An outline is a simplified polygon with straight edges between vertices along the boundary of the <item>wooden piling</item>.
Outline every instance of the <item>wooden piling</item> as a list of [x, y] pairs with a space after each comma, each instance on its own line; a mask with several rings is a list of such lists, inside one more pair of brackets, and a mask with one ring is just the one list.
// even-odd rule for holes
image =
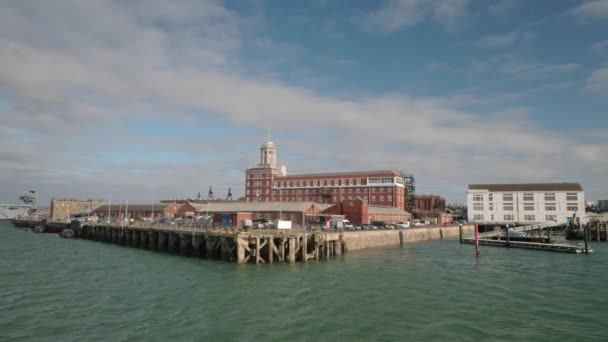
[[289, 262], [291, 263], [295, 263], [296, 250], [295, 241], [295, 237], [292, 236], [288, 238], [289, 247], [288, 245], [289, 253]]
[[255, 240], [256, 242], [255, 250], [256, 252], [255, 258], [256, 264], [259, 264], [260, 262], [260, 238], [258, 237], [257, 236]]
[[304, 234], [302, 237], [302, 245], [301, 249], [302, 259], [303, 262], [307, 262], [308, 260], [308, 255], [307, 251], [308, 247], [307, 234]]
[[[461, 245], [463, 242], [463, 235], [462, 224], [459, 224], [459, 241]], [[400, 242], [402, 242], [401, 240]]]

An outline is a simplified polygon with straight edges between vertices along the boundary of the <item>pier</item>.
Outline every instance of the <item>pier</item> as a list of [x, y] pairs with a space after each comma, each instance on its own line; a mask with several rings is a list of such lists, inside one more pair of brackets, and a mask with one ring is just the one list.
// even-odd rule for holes
[[[478, 240], [479, 245], [502, 247], [507, 247], [561, 252], [581, 254], [593, 252], [593, 249], [588, 246], [588, 242], [590, 234], [586, 227], [585, 234], [586, 239], [584, 244], [573, 245], [561, 243], [552, 242], [551, 233], [554, 227], [549, 224], [537, 224], [535, 225], [519, 226], [503, 232], [498, 230], [481, 233]], [[476, 244], [476, 238], [463, 238], [460, 243], [471, 244]], [[528, 237], [514, 236], [508, 236], [512, 233], [528, 232]], [[543, 230], [547, 234], [544, 238]], [[599, 227], [597, 235], [599, 240]]]
[[[479, 244], [487, 246], [507, 247], [518, 248], [552, 251], [556, 252], [577, 253], [585, 253], [585, 247], [581, 246], [575, 246], [566, 244], [544, 243], [534, 242], [512, 241], [501, 240], [493, 239], [479, 239]], [[465, 238], [462, 243], [471, 244], [475, 244], [475, 239], [471, 238]], [[592, 252], [594, 250], [590, 249], [588, 252]]]
[[397, 230], [355, 231], [262, 230], [254, 229], [247, 231], [232, 229], [214, 230], [186, 227], [123, 226], [103, 224], [82, 224], [78, 222], [66, 223], [20, 220], [13, 222], [17, 227], [56, 233], [60, 232], [65, 236], [144, 249], [239, 263], [270, 264], [277, 262], [289, 263], [315, 261], [339, 256], [351, 251], [387, 246], [397, 246], [412, 242], [453, 238], [457, 239], [462, 233], [469, 234], [473, 232], [474, 226], [420, 227]]

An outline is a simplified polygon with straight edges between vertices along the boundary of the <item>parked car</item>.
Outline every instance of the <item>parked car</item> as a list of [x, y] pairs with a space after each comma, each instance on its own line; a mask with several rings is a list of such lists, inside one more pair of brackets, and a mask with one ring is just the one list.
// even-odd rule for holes
[[397, 223], [396, 222], [395, 227], [398, 229], [402, 229], [409, 228], [410, 226], [410, 222], [408, 221], [401, 221]]

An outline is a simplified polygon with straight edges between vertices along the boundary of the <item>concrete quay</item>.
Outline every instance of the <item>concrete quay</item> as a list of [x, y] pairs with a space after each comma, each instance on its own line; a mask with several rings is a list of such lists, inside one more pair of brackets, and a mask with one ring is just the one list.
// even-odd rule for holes
[[[453, 238], [457, 239], [460, 235], [459, 226], [437, 227], [420, 227], [397, 230], [327, 232], [321, 231], [289, 230], [285, 231], [269, 230], [252, 230], [248, 231], [226, 230], [206, 230], [198, 228], [183, 227], [121, 226], [101, 224], [80, 224], [79, 222], [65, 223], [18, 220], [13, 223], [20, 228], [50, 227], [54, 230], [61, 229], [74, 232], [72, 237], [127, 246], [239, 263], [248, 263], [305, 262], [339, 256], [348, 252], [377, 247], [402, 245], [406, 243]], [[465, 224], [462, 228], [462, 234], [473, 234], [474, 226]]]

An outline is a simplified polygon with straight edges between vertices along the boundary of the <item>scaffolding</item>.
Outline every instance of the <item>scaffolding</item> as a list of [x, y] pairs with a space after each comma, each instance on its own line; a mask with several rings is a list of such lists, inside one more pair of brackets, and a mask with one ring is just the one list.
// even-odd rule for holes
[[413, 175], [408, 175], [404, 177], [405, 183], [405, 194], [404, 192], [405, 200], [405, 210], [411, 213], [415, 208], [415, 180]]

